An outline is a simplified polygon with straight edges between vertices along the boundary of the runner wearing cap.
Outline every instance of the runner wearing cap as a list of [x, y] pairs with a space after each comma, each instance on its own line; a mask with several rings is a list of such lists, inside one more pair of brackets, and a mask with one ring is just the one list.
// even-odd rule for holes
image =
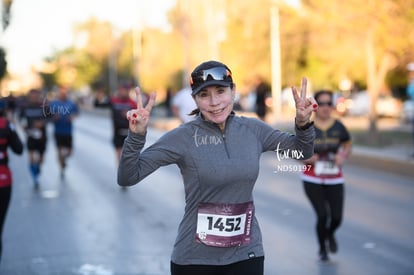
[[314, 98], [306, 98], [306, 79], [303, 80], [300, 95], [294, 87], [292, 91], [296, 105], [296, 135], [280, 131], [257, 119], [238, 116], [233, 112], [235, 89], [231, 71], [225, 64], [215, 61], [207, 61], [196, 67], [191, 75], [191, 92], [197, 107], [192, 113], [197, 116], [193, 121], [183, 124], [167, 133], [152, 145], [143, 150], [150, 113], [156, 97], [152, 95], [147, 106], [143, 106], [139, 88], [136, 89], [137, 97], [137, 107], [128, 112], [129, 132], [123, 147], [118, 170], [118, 184], [122, 186], [130, 186], [139, 182], [163, 165], [176, 164], [179, 168], [183, 177], [186, 201], [185, 212], [180, 225], [171, 258], [171, 275], [192, 274], [251, 274], [260, 275], [264, 273], [264, 252], [261, 233], [255, 214], [255, 208], [252, 192], [259, 173], [260, 157], [263, 152], [275, 150], [279, 144], [280, 148], [301, 151], [305, 159], [313, 155], [314, 129], [309, 117], [317, 106]]

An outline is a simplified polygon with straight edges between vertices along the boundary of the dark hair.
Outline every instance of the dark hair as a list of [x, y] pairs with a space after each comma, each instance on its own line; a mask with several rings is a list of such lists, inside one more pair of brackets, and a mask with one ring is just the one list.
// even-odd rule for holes
[[331, 100], [333, 99], [333, 92], [330, 90], [319, 90], [315, 92], [314, 97], [317, 102], [318, 102], [318, 98], [322, 95], [325, 95], [323, 94], [330, 96]]
[[198, 108], [197, 108], [193, 110], [188, 114], [189, 116], [198, 115], [200, 113], [200, 109]]

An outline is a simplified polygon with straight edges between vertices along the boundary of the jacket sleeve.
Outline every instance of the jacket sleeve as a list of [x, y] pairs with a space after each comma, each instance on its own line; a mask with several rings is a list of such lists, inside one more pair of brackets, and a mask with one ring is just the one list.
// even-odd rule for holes
[[179, 142], [175, 139], [177, 135], [170, 132], [166, 134], [153, 144], [147, 148], [144, 148], [146, 140], [146, 136], [140, 135], [130, 132], [124, 142], [120, 159], [117, 176], [119, 185], [124, 186], [128, 186], [135, 185], [160, 167], [163, 166], [175, 163], [181, 158]]
[[305, 130], [301, 130], [295, 127], [295, 134], [293, 134], [274, 129], [268, 125], [266, 126], [260, 131], [264, 136], [261, 138], [264, 140], [263, 145], [263, 151], [276, 151], [280, 155], [288, 157], [292, 159], [301, 160], [311, 158], [314, 152], [314, 148], [315, 130], [313, 124]]
[[15, 129], [13, 124], [11, 123], [8, 124], [9, 132], [9, 145], [13, 152], [19, 155], [21, 155], [23, 152], [23, 146], [22, 142]]
[[295, 125], [296, 136], [295, 143], [295, 147], [299, 149], [303, 152], [303, 155], [296, 159], [300, 159], [302, 160], [307, 159], [313, 156], [314, 152], [314, 142], [316, 135], [315, 129], [313, 123], [309, 128], [305, 130], [302, 130], [298, 129]]

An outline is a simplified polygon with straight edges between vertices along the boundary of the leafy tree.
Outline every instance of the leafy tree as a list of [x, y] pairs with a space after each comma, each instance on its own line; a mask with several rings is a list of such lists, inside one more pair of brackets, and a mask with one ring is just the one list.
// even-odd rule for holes
[[[2, 0], [2, 22], [3, 30], [4, 30], [8, 27], [10, 20], [10, 11], [13, 0]], [[6, 54], [3, 48], [0, 48], [0, 80], [6, 75], [7, 71], [7, 65]]]
[[80, 51], [74, 48], [69, 48], [56, 53], [46, 59], [50, 67], [54, 68], [52, 71], [42, 72], [40, 74], [46, 87], [50, 88], [57, 84], [62, 85], [70, 86], [76, 89], [78, 89], [92, 82], [100, 72], [101, 68], [98, 62], [96, 62], [94, 58], [86, 52]]
[[[116, 32], [110, 23], [99, 21], [93, 18], [77, 26], [75, 33], [84, 44], [77, 44], [76, 48], [66, 49], [55, 56], [61, 74], [65, 70], [79, 86], [91, 80], [111, 84], [109, 75], [118, 79], [136, 79], [144, 90], [164, 90], [167, 86], [176, 87], [180, 85], [177, 80], [176, 73], [183, 72], [182, 82], [188, 81], [189, 71], [202, 60], [211, 59], [219, 59], [231, 65], [239, 91], [248, 92], [253, 79], [258, 73], [269, 81], [271, 72], [270, 27], [270, 0], [228, 0], [224, 1], [178, 0], [176, 5], [168, 14], [172, 29], [167, 31], [151, 28], [121, 32]], [[374, 101], [379, 92], [387, 91], [391, 82], [400, 83], [405, 66], [413, 57], [412, 49], [413, 45], [414, 0], [367, 0], [363, 5], [357, 0], [342, 1], [336, 0], [303, 0], [301, 7], [293, 7], [278, 1], [280, 17], [282, 80], [284, 86], [297, 85], [302, 75], [309, 76], [313, 89], [326, 88], [337, 89], [341, 79], [346, 78], [367, 87]], [[371, 121], [376, 122], [375, 110], [372, 110]], [[80, 73], [71, 74], [74, 69]], [[62, 77], [56, 77], [60, 82]], [[177, 81], [176, 85], [170, 81]]]
[[6, 54], [3, 48], [0, 48], [0, 80], [4, 77], [7, 71], [7, 67]]
[[252, 88], [252, 84], [257, 75], [261, 75], [265, 80], [270, 81], [271, 75], [271, 66], [270, 62], [271, 58], [270, 43], [270, 22], [269, 1], [265, 0], [251, 1], [247, 1], [227, 0], [227, 38], [222, 44], [222, 55], [237, 73], [236, 78], [236, 82], [240, 84], [240, 89], [247, 88], [241, 92], [248, 93]]
[[51, 72], [43, 72], [41, 75], [45, 83], [49, 86], [57, 84], [68, 85], [76, 88], [80, 88], [88, 85], [98, 79], [107, 79], [107, 75], [103, 76], [106, 67], [108, 63], [109, 53], [112, 46], [112, 26], [107, 22], [102, 22], [92, 18], [86, 22], [75, 26], [74, 31], [76, 37], [81, 43], [56, 52], [45, 60], [55, 69]]
[[11, 12], [10, 13], [12, 2], [13, 4], [13, 0], [2, 0], [2, 22], [3, 30], [5, 30], [8, 26], [10, 22]]
[[305, 12], [304, 23], [309, 24], [311, 33], [309, 46], [310, 50], [308, 60], [311, 60], [309, 70], [316, 61], [330, 67], [329, 74], [319, 74], [321, 76], [338, 81], [343, 75], [358, 81], [364, 78], [371, 99], [370, 122], [370, 129], [375, 138], [377, 131], [376, 123], [377, 117], [375, 106], [379, 94], [388, 90], [386, 79], [387, 74], [401, 62], [405, 53], [410, 51], [414, 46], [414, 39], [406, 39], [414, 36], [414, 31], [412, 27], [414, 22], [414, 0], [369, 0], [362, 3], [357, 0], [342, 1], [338, 0], [302, 0]]

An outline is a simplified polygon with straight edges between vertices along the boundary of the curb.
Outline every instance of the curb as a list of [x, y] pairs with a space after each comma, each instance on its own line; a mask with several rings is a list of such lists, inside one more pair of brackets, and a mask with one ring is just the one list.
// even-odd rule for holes
[[405, 176], [414, 178], [414, 159], [408, 159], [406, 160], [393, 158], [380, 153], [375, 154], [371, 154], [366, 152], [362, 152], [362, 150], [355, 149], [352, 152], [347, 162], [353, 165], [360, 166], [372, 169]]

